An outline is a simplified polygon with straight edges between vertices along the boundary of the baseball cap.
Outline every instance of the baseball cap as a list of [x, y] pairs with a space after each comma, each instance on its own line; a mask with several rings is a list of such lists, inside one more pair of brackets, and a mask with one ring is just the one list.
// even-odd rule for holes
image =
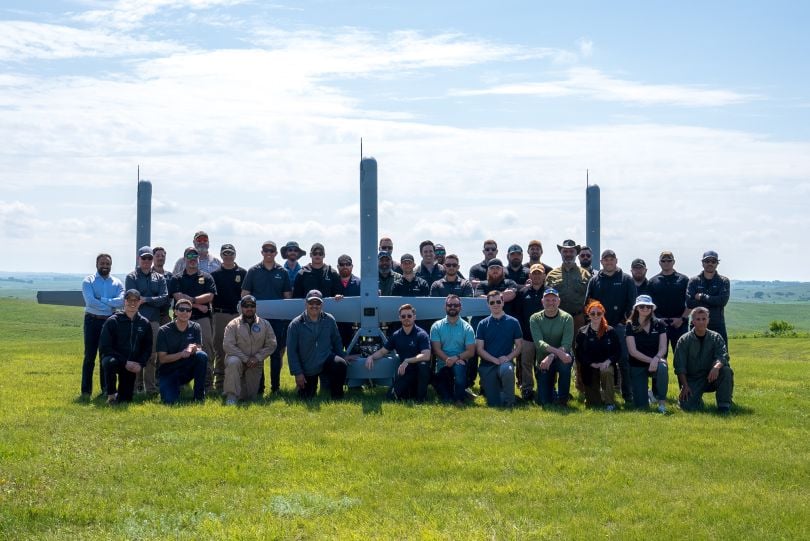
[[308, 292], [306, 296], [306, 302], [310, 302], [312, 300], [317, 300], [322, 303], [323, 301], [323, 297], [322, 293], [318, 290], [317, 289], [313, 289]]
[[502, 262], [499, 258], [492, 258], [487, 264], [487, 268], [488, 268], [496, 266], [503, 267], [503, 263]]
[[400, 262], [408, 261], [415, 262], [414, 256], [412, 254], [406, 253], [400, 257]]
[[523, 253], [523, 251], [520, 245], [514, 244], [510, 246], [509, 247], [507, 252], [508, 254], [517, 253]]
[[539, 264], [533, 264], [530, 268], [530, 274], [536, 272], [541, 272], [545, 273], [545, 267], [541, 264], [537, 263]]
[[559, 297], [559, 294], [556, 288], [546, 288], [544, 291], [543, 296], [549, 295], [553, 295]]
[[631, 264], [631, 268], [638, 268], [636, 267], [646, 268], [646, 264], [644, 260], [640, 258], [637, 258], [633, 260]]
[[140, 299], [141, 299], [141, 294], [139, 290], [132, 288], [134, 289], [131, 289], [127, 290], [124, 296], [125, 300], [127, 300], [131, 298]]
[[702, 259], [703, 260], [705, 260], [709, 258], [714, 258], [718, 260], [719, 262], [719, 257], [717, 252], [713, 250], [709, 250], [709, 251], [704, 252]]
[[232, 244], [222, 244], [220, 252], [221, 254], [225, 254], [226, 252], [230, 252], [234, 254], [237, 252]]
[[601, 255], [601, 259], [603, 259], [609, 257], [615, 258], [617, 257], [615, 252], [611, 249], [607, 249], [603, 251]]
[[147, 246], [142, 246], [138, 251], [138, 257], [142, 257], [146, 255], [152, 256], [153, 254], [151, 247]]

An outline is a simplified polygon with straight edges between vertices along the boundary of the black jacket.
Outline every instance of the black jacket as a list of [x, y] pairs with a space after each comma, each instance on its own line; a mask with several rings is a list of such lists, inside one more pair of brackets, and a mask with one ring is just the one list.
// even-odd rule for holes
[[132, 320], [124, 313], [116, 313], [105, 321], [100, 338], [100, 350], [102, 357], [114, 357], [123, 361], [134, 361], [144, 367], [152, 353], [152, 328], [149, 321], [138, 313]]

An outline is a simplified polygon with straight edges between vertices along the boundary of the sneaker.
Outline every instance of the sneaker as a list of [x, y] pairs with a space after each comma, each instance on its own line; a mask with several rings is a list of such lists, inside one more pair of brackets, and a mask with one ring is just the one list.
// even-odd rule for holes
[[606, 406], [605, 411], [610, 412], [612, 412], [616, 410], [615, 405], [611, 404], [610, 404]]
[[112, 405], [116, 404], [117, 402], [117, 393], [113, 395], [108, 395], [106, 402], [107, 404]]
[[653, 394], [652, 390], [648, 390], [648, 403], [650, 404], [654, 404], [656, 401], [656, 399]]
[[719, 406], [718, 409], [719, 414], [722, 415], [729, 415], [730, 413], [730, 407], [728, 406]]
[[473, 388], [466, 388], [465, 391], [466, 395], [471, 399], [473, 399], [473, 400], [479, 396], [479, 395], [475, 393], [472, 389]]
[[667, 413], [666, 406], [662, 404], [659, 404], [657, 408], [657, 411], [662, 414], [666, 414]]
[[228, 397], [226, 400], [225, 404], [229, 406], [231, 406], [236, 405], [238, 401], [237, 400], [235, 397]]

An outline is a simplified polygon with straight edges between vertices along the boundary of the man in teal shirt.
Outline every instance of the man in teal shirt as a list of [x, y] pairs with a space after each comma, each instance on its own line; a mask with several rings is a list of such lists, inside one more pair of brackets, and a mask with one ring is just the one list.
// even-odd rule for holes
[[441, 400], [448, 402], [452, 401], [459, 405], [463, 404], [466, 396], [467, 361], [475, 355], [475, 336], [471, 325], [459, 317], [461, 309], [461, 300], [458, 295], [451, 294], [446, 297], [445, 307], [446, 317], [434, 323], [430, 330], [430, 337], [433, 354], [437, 358], [436, 369], [436, 377], [434, 385]]

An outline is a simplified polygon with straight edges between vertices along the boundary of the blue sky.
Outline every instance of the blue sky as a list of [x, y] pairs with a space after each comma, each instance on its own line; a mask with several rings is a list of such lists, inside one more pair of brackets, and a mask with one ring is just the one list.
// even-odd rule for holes
[[[427, 237], [460, 254], [465, 268], [479, 260], [482, 240], [494, 237], [502, 247], [540, 238], [549, 265], [560, 262], [554, 245], [569, 237], [584, 243], [584, 170], [602, 188], [602, 248], [613, 248], [626, 268], [634, 257], [645, 257], [653, 274], [659, 251], [674, 250], [681, 272], [696, 274], [704, 249], [720, 251], [722, 273], [738, 279], [810, 279], [810, 256], [804, 248], [810, 221], [804, 209], [810, 196], [810, 111], [806, 4], [793, 2], [312, 2], [278, 3], [231, 0], [133, 0], [29, 3], [5, 0], [0, 11], [0, 242], [6, 248], [0, 271], [91, 271], [96, 252], [112, 252], [115, 272], [125, 272], [133, 259], [136, 166], [154, 185], [153, 243], [165, 245], [174, 260], [198, 228], [208, 231], [215, 246], [232, 241], [243, 267], [256, 262], [262, 240], [324, 242], [329, 260], [344, 252], [359, 257], [357, 204], [359, 139], [380, 164], [380, 231], [394, 237], [395, 252], [412, 251]], [[790, 252], [789, 263], [767, 264]]]

